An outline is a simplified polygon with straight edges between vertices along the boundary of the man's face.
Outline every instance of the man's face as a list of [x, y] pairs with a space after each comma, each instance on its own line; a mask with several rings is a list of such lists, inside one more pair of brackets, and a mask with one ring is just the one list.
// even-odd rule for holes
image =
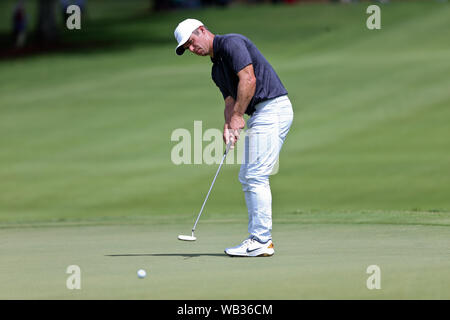
[[182, 46], [187, 50], [188, 50], [197, 55], [201, 56], [205, 56], [209, 54], [209, 47], [207, 39], [206, 34], [202, 28], [200, 26], [200, 28], [193, 32], [190, 37], [189, 40]]

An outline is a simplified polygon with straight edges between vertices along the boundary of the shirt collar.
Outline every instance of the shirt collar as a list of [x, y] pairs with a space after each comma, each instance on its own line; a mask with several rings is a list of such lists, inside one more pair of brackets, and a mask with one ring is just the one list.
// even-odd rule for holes
[[213, 40], [213, 49], [214, 57], [211, 57], [211, 61], [214, 63], [218, 62], [220, 57], [219, 56], [219, 47], [218, 49], [219, 43], [219, 35], [215, 35], [214, 39]]

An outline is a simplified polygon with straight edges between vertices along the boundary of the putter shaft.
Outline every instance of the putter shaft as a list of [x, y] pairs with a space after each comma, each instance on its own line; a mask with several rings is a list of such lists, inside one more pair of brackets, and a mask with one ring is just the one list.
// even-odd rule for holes
[[232, 142], [230, 141], [227, 145], [225, 151], [218, 169], [215, 175], [211, 185], [204, 201], [201, 208], [197, 218], [194, 225], [192, 229], [192, 236], [194, 236], [194, 232], [197, 224], [201, 215], [208, 198], [212, 189], [219, 172], [228, 153], [230, 149]]

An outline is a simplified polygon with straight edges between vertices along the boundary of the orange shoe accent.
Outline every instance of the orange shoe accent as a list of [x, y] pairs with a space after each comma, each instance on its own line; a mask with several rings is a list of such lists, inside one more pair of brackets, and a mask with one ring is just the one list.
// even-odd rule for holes
[[274, 248], [274, 246], [272, 242], [268, 247], [269, 248]]

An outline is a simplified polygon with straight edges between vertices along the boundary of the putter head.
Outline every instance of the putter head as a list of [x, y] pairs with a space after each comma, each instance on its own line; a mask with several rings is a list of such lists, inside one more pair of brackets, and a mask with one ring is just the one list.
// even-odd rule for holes
[[196, 237], [192, 235], [193, 236], [183, 235], [179, 235], [178, 238], [178, 240], [185, 241], [195, 241], [196, 239]]

